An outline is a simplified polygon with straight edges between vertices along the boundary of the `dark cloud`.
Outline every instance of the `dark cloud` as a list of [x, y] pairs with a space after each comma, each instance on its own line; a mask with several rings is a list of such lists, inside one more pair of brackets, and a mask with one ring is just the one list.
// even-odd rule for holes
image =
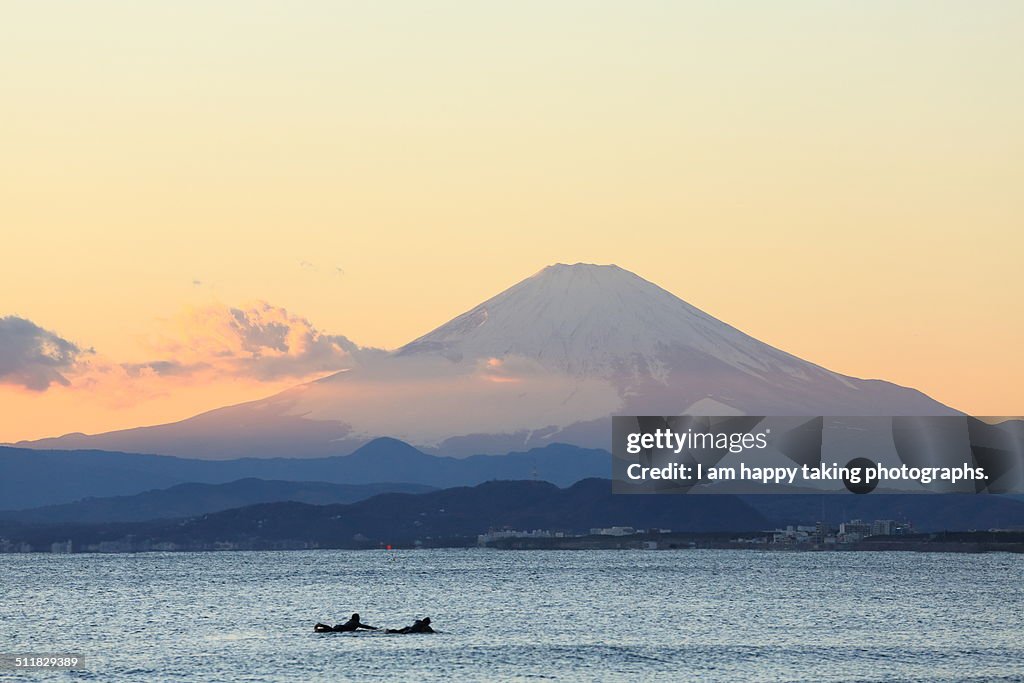
[[45, 391], [53, 384], [68, 385], [70, 381], [62, 374], [74, 368], [84, 354], [92, 353], [92, 349], [84, 349], [27, 319], [16, 316], [0, 317], [0, 383], [13, 384], [35, 391]]
[[[250, 352], [256, 357], [260, 357], [267, 349], [285, 353], [289, 351], [288, 338], [291, 331], [291, 321], [286, 318], [282, 320], [266, 320], [260, 316], [258, 312], [244, 310], [236, 308], [231, 308], [232, 326], [238, 336], [244, 350]], [[271, 310], [265, 306], [263, 310]]]

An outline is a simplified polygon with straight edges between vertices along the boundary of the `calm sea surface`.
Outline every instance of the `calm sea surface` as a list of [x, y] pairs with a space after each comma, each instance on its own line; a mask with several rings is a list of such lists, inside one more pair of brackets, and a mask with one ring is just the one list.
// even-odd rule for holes
[[[72, 652], [84, 654], [89, 671], [37, 674], [0, 672], [0, 680], [280, 681], [289, 680], [502, 680], [899, 681], [1024, 680], [1024, 556], [891, 553], [801, 553], [734, 551], [562, 551], [427, 550], [423, 551], [233, 552], [194, 554], [81, 555], [0, 555], [0, 654]], [[315, 621], [338, 623], [355, 610], [372, 626], [399, 627], [427, 614], [441, 632], [435, 635], [313, 634]]]

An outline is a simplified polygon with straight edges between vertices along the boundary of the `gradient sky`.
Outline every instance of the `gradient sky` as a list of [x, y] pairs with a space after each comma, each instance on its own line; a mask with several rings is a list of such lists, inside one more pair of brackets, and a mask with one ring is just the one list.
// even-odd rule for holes
[[[0, 384], [0, 441], [156, 423], [270, 393], [316, 374], [342, 352], [332, 334], [366, 346], [396, 347], [555, 261], [617, 263], [768, 343], [839, 372], [911, 385], [954, 407], [978, 414], [1024, 414], [1024, 318], [1020, 311], [1024, 282], [1024, 3], [1016, 2], [390, 2], [57, 2], [3, 1], [0, 28], [0, 316], [17, 316], [80, 346], [82, 367], [40, 391], [23, 379]], [[224, 331], [231, 308], [308, 333], [309, 352], [271, 369], [247, 361], [252, 342]], [[169, 357], [197, 371], [170, 376], [124, 368]]]

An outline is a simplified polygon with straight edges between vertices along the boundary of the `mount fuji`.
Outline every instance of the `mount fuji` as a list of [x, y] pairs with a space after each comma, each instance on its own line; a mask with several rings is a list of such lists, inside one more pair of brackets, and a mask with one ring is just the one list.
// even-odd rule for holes
[[80, 449], [87, 448], [207, 458], [298, 456], [311, 457], [346, 454], [380, 436], [399, 438], [428, 452], [454, 456], [524, 450], [557, 442], [608, 449], [611, 414], [662, 415], [954, 415], [959, 413], [918, 391], [883, 381], [859, 379], [839, 374], [765, 344], [698, 309], [656, 285], [615, 265], [557, 264], [548, 267], [399, 349], [370, 357], [357, 366], [261, 400], [217, 409], [176, 423], [91, 435], [73, 434], [18, 445], [36, 448]]

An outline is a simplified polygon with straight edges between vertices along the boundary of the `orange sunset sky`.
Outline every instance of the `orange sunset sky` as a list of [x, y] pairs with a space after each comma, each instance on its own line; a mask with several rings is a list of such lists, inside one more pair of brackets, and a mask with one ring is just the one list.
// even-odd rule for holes
[[258, 398], [344, 366], [357, 346], [395, 348], [553, 262], [617, 263], [763, 341], [839, 372], [911, 385], [956, 408], [982, 415], [1023, 414], [1024, 282], [1024, 2], [388, 2], [14, 2], [4, 2], [0, 36], [0, 442], [174, 421], [225, 404]]

